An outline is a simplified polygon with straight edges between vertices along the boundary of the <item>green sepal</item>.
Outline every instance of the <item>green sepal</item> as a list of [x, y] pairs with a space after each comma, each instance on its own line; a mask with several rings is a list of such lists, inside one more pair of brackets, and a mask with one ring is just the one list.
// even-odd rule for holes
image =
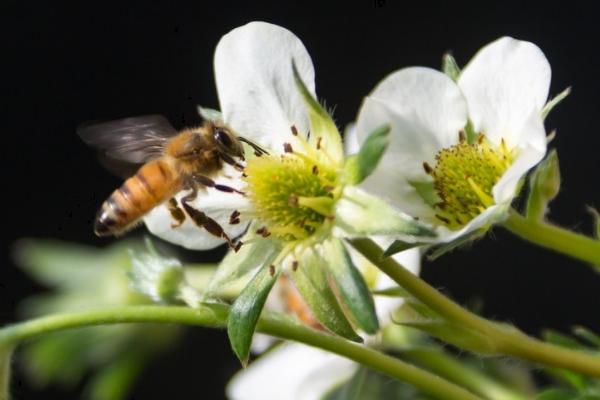
[[215, 121], [219, 122], [223, 121], [223, 118], [222, 113], [218, 110], [203, 107], [199, 105], [198, 104], [197, 108], [199, 115], [206, 121]]
[[350, 323], [346, 317], [331, 287], [331, 279], [325, 267], [324, 257], [317, 253], [317, 249], [309, 248], [302, 255], [299, 261], [299, 265], [297, 269], [290, 272], [290, 276], [299, 292], [315, 317], [325, 328], [338, 335], [353, 341], [361, 342], [362, 340], [353, 329]]
[[456, 61], [450, 52], [444, 54], [442, 61], [442, 71], [455, 82], [457, 81], [460, 75], [461, 71]]
[[529, 192], [526, 205], [526, 216], [529, 220], [533, 220], [537, 221], [542, 220], [547, 212], [549, 202], [555, 198], [559, 191], [561, 182], [559, 164], [557, 152], [553, 149], [544, 160], [540, 162], [529, 178]]
[[567, 87], [567, 88], [547, 102], [543, 108], [541, 112], [541, 116], [543, 120], [545, 119], [555, 106], [556, 106], [561, 102], [569, 95], [571, 91], [571, 87]]
[[329, 114], [312, 95], [302, 80], [297, 70], [295, 63], [292, 61], [293, 72], [296, 85], [304, 101], [307, 111], [310, 123], [310, 132], [309, 143], [316, 148], [317, 144], [328, 154], [329, 158], [339, 165], [343, 163], [344, 157], [343, 146], [341, 136], [334, 121]]
[[358, 153], [352, 155], [347, 157], [344, 169], [345, 178], [347, 183], [356, 185], [360, 183], [372, 173], [378, 164], [386, 149], [389, 144], [390, 125], [383, 125], [372, 132], [365, 141], [361, 147]]
[[441, 200], [436, 191], [434, 185], [434, 181], [409, 181], [408, 183], [413, 187], [426, 204], [433, 206], [439, 203]]
[[259, 270], [248, 284], [242, 291], [231, 307], [227, 322], [227, 332], [233, 351], [245, 367], [247, 363], [253, 336], [256, 325], [269, 293], [270, 292], [280, 273], [280, 269], [270, 265], [265, 265]]
[[449, 252], [457, 248], [470, 243], [475, 240], [479, 239], [485, 235], [488, 229], [489, 228], [485, 227], [470, 232], [465, 235], [459, 237], [452, 241], [445, 243], [438, 244], [432, 247], [428, 250], [426, 258], [430, 261], [432, 261]]
[[594, 220], [594, 236], [595, 238], [600, 240], [600, 213], [594, 208], [588, 205], [587, 210], [592, 216]]
[[340, 294], [343, 304], [348, 311], [352, 320], [358, 328], [369, 334], [375, 334], [379, 329], [379, 325], [373, 299], [361, 273], [354, 264], [348, 252], [345, 248], [340, 240], [333, 239], [323, 244], [323, 259], [327, 260], [327, 264]]
[[421, 246], [428, 244], [424, 242], [407, 242], [399, 240], [395, 240], [383, 253], [383, 257], [386, 258], [403, 251], [413, 248]]
[[255, 234], [255, 229], [252, 224], [249, 229], [249, 233], [241, 241], [257, 239], [253, 241], [245, 244], [236, 252], [230, 251], [221, 262], [215, 274], [208, 285], [205, 294], [205, 299], [209, 299], [213, 297], [225, 287], [241, 279], [254, 270], [262, 266], [270, 265], [277, 256], [281, 250], [281, 245], [277, 242], [273, 240], [263, 238]]
[[368, 193], [354, 186], [346, 186], [342, 196], [336, 204], [336, 216], [335, 223], [337, 227], [344, 231], [347, 237], [361, 237], [373, 235], [400, 235], [409, 242], [413, 237], [415, 241], [419, 238], [432, 238], [436, 236], [435, 232], [429, 227], [408, 215], [397, 210], [383, 200]]

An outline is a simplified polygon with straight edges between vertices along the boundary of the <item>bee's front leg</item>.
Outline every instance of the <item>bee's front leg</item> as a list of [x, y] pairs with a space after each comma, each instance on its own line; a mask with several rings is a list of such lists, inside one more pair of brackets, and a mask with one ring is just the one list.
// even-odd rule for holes
[[193, 188], [191, 193], [188, 194], [181, 199], [181, 203], [185, 211], [199, 228], [203, 228], [214, 236], [225, 239], [230, 247], [237, 250], [239, 248], [228, 236], [224, 231], [220, 224], [208, 216], [203, 212], [191, 206], [189, 202], [193, 201], [197, 196], [197, 189]]
[[195, 184], [201, 185], [206, 187], [210, 187], [223, 192], [230, 193], [237, 193], [245, 196], [245, 193], [232, 187], [225, 185], [219, 184], [215, 182], [210, 178], [203, 175], [193, 174], [191, 178]]

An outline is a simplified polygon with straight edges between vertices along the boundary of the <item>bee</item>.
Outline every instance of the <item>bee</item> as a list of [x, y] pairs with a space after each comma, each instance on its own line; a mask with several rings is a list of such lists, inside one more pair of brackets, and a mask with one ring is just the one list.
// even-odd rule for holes
[[[144, 216], [157, 206], [165, 204], [174, 220], [173, 228], [180, 226], [188, 216], [199, 227], [204, 229], [214, 236], [225, 239], [233, 248], [232, 241], [217, 222], [189, 204], [196, 198], [199, 189], [210, 187], [221, 191], [243, 195], [244, 193], [234, 188], [216, 183], [213, 179], [223, 168], [224, 163], [231, 165], [238, 171], [243, 171], [244, 151], [242, 142], [249, 144], [257, 156], [267, 153], [262, 148], [246, 139], [237, 135], [223, 123], [216, 121], [205, 121], [201, 126], [177, 131], [162, 115], [147, 115], [100, 123], [83, 125], [76, 130], [84, 142], [100, 151], [101, 159], [107, 168], [128, 179], [105, 200], [97, 214], [94, 226], [95, 234], [99, 236], [121, 235], [136, 226]], [[182, 190], [191, 190], [181, 200], [181, 207], [174, 196]]]

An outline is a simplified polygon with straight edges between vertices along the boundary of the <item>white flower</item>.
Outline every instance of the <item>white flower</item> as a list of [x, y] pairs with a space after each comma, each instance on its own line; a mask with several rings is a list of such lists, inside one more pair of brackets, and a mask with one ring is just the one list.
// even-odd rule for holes
[[[295, 84], [291, 63], [293, 59], [300, 77], [314, 97], [314, 68], [310, 57], [301, 41], [291, 32], [281, 27], [263, 22], [252, 22], [230, 32], [221, 39], [215, 51], [214, 62], [216, 84], [224, 122], [241, 135], [276, 154], [283, 153], [283, 143], [297, 143], [290, 129], [293, 125], [301, 133], [308, 133], [309, 121], [304, 102]], [[242, 196], [208, 188], [199, 192], [196, 200], [190, 204], [219, 223], [229, 237], [234, 238], [243, 233], [248, 224], [244, 217], [244, 211], [250, 208], [249, 200]], [[154, 234], [168, 241], [192, 249], [209, 249], [224, 243], [224, 239], [213, 236], [205, 230], [198, 228], [189, 218], [178, 228], [170, 227], [173, 221], [167, 207], [156, 207], [144, 220], [149, 230]], [[214, 180], [242, 191], [245, 183], [241, 178], [241, 173], [226, 165], [222, 175]], [[242, 213], [242, 223], [230, 224], [230, 216], [236, 210]], [[179, 201], [188, 191], [184, 191], [176, 196]]]
[[400, 210], [437, 227], [439, 236], [435, 241], [448, 242], [479, 229], [484, 229], [503, 218], [514, 197], [518, 194], [521, 178], [544, 157], [546, 150], [546, 134], [541, 113], [548, 95], [551, 73], [549, 64], [541, 50], [531, 43], [504, 37], [482, 48], [464, 69], [455, 82], [443, 73], [428, 68], [414, 67], [399, 70], [386, 77], [365, 100], [359, 114], [356, 126], [357, 141], [362, 142], [373, 129], [385, 123], [391, 124], [391, 143], [376, 170], [362, 185], [365, 189], [384, 198]]
[[[317, 400], [337, 385], [349, 380], [359, 367], [356, 363], [340, 356], [301, 344], [284, 342], [278, 345], [254, 361], [245, 369], [237, 373], [227, 385], [227, 395], [230, 400], [277, 400], [281, 399], [300, 400]], [[403, 301], [400, 297], [375, 296], [375, 304], [380, 323], [384, 326], [391, 321], [391, 313], [400, 307]], [[377, 270], [359, 254], [352, 254], [354, 261], [366, 276], [373, 273], [377, 273], [373, 283], [375, 289], [386, 289], [397, 286], [391, 279]], [[412, 272], [418, 274], [420, 267], [420, 258], [418, 249], [411, 249], [392, 256]], [[256, 334], [253, 349], [256, 353], [264, 351], [272, 342], [265, 336]], [[282, 310], [286, 308], [274, 289], [271, 293], [266, 308]], [[371, 340], [377, 340], [374, 336]]]

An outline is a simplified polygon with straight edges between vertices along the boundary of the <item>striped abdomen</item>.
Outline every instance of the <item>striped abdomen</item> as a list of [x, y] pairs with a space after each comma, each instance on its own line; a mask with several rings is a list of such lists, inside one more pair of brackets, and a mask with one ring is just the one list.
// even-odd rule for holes
[[181, 182], [178, 175], [169, 162], [161, 158], [144, 164], [134, 175], [126, 180], [121, 187], [114, 191], [104, 203], [98, 213], [94, 227], [95, 233], [99, 236], [115, 235], [123, 233], [134, 226], [142, 217], [155, 207], [170, 198], [181, 189]]

